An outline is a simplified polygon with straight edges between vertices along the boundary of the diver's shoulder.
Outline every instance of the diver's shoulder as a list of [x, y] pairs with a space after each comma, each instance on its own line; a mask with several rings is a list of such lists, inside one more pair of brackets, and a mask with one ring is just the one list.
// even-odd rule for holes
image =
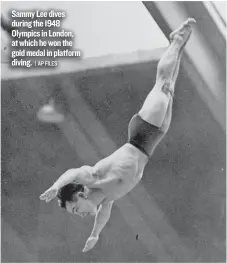
[[112, 163], [111, 155], [98, 161], [93, 167], [93, 171], [96, 175], [97, 176], [101, 178], [105, 176], [105, 175], [111, 168], [113, 161]]
[[129, 158], [126, 158], [130, 156], [127, 151], [127, 149], [123, 146], [122, 146], [108, 156], [104, 158], [99, 161], [94, 165], [93, 169], [95, 173], [102, 177], [102, 175], [112, 170], [112, 168], [116, 166], [120, 161], [124, 159], [125, 160]]

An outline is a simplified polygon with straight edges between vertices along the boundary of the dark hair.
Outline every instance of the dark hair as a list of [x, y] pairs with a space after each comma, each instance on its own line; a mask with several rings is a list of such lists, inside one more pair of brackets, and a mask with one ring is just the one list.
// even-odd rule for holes
[[60, 202], [60, 207], [65, 208], [66, 206], [66, 201], [72, 201], [75, 193], [84, 192], [84, 186], [80, 184], [75, 184], [71, 183], [65, 186], [60, 189], [57, 196]]

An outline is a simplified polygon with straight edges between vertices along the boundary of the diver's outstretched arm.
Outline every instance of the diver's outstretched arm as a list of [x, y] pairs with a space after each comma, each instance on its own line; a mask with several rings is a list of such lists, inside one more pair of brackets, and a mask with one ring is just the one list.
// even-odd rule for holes
[[40, 199], [45, 201], [48, 202], [55, 198], [56, 197], [59, 190], [66, 185], [74, 182], [75, 183], [84, 185], [89, 187], [93, 185], [97, 180], [93, 172], [93, 168], [89, 166], [83, 166], [80, 168], [74, 169], [70, 169], [60, 176], [56, 182], [47, 190], [41, 195], [40, 194]]
[[86, 252], [93, 248], [98, 241], [100, 233], [105, 226], [109, 220], [113, 203], [113, 201], [109, 202], [105, 202], [102, 204], [100, 206], [98, 210], [96, 215], [94, 224], [93, 229], [90, 236], [87, 241], [83, 250], [83, 252]]

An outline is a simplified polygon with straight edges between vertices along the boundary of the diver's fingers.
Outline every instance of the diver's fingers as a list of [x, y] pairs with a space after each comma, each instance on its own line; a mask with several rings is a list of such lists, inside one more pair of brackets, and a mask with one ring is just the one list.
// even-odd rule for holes
[[49, 190], [50, 192], [49, 188], [48, 190], [44, 192], [44, 193], [40, 195], [40, 199], [43, 200], [45, 200], [47, 197], [48, 199], [48, 197], [50, 193]]
[[57, 196], [57, 191], [58, 193], [57, 189], [50, 188], [42, 194], [40, 196], [40, 200], [46, 200], [44, 201], [49, 202]]
[[40, 197], [40, 200], [45, 200], [46, 198], [45, 192], [44, 194], [40, 195], [39, 199]]
[[54, 199], [55, 196], [50, 196], [46, 198], [46, 202], [48, 203], [49, 202], [53, 199]]

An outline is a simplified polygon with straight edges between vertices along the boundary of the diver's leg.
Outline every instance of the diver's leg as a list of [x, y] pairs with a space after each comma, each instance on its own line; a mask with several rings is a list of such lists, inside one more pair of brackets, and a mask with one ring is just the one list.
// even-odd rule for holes
[[[146, 98], [144, 103], [139, 113], [140, 117], [147, 122], [157, 127], [161, 128], [165, 119], [167, 113], [170, 113], [170, 110], [172, 110], [172, 99], [174, 92], [175, 84], [178, 74], [181, 55], [182, 49], [187, 42], [191, 33], [191, 25], [195, 23], [194, 19], [188, 19], [178, 30], [180, 31], [174, 31], [174, 35], [172, 37], [172, 41], [169, 47], [162, 57], [158, 64], [156, 80], [155, 86], [153, 88]], [[168, 115], [171, 116], [171, 114]]]
[[[168, 130], [171, 122], [172, 116], [172, 110], [173, 100], [173, 96], [170, 96], [169, 101], [169, 102], [165, 116], [161, 127], [161, 130], [166, 133]], [[175, 85], [179, 72], [180, 65], [182, 54], [182, 50], [183, 50], [182, 48], [179, 54], [176, 66], [175, 71], [173, 75], [172, 81], [172, 85]], [[173, 89], [174, 91], [174, 86]]]

